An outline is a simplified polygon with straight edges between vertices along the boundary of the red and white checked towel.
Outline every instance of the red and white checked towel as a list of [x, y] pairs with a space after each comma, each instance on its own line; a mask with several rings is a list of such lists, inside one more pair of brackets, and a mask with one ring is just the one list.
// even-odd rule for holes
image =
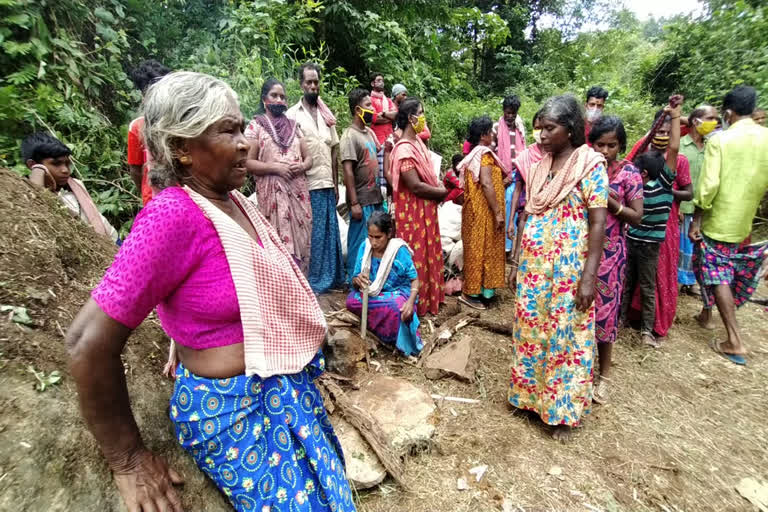
[[230, 192], [231, 197], [249, 219], [261, 241], [263, 248], [229, 216], [205, 198], [188, 187], [183, 188], [212, 222], [220, 238], [231, 272], [240, 309], [241, 321], [243, 326], [246, 376], [256, 375], [265, 378], [275, 375], [298, 373], [311, 361], [323, 343], [327, 328], [324, 315], [307, 281], [272, 227], [247, 198], [237, 191]]

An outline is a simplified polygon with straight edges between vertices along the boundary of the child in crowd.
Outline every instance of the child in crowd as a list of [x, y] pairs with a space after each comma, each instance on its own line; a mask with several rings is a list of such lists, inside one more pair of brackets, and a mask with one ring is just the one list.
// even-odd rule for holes
[[71, 176], [71, 150], [60, 141], [48, 133], [44, 132], [37, 132], [28, 136], [22, 141], [21, 150], [22, 159], [30, 170], [29, 179], [32, 184], [49, 190], [57, 195], [59, 199], [73, 215], [92, 227], [98, 233], [108, 237], [118, 243], [118, 233], [100, 213], [82, 182]]
[[621, 315], [622, 320], [626, 322], [627, 312], [636, 286], [640, 287], [642, 298], [642, 326], [641, 331], [643, 342], [654, 347], [658, 346], [652, 331], [655, 321], [655, 295], [657, 268], [660, 247], [665, 238], [666, 226], [674, 199], [672, 188], [677, 174], [666, 163], [663, 155], [655, 149], [635, 157], [634, 164], [640, 172], [644, 186], [643, 216], [639, 226], [630, 226], [627, 235], [628, 256], [626, 281], [623, 295]]
[[459, 179], [459, 173], [457, 169], [458, 164], [463, 160], [464, 155], [456, 154], [452, 157], [452, 162], [451, 169], [447, 170], [443, 180], [444, 187], [450, 192], [443, 201], [444, 202], [452, 201], [462, 206], [464, 198], [464, 192], [463, 187]]

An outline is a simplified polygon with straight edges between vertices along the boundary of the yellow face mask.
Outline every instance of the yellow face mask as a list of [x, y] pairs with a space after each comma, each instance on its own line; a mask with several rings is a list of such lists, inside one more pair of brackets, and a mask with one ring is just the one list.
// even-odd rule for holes
[[421, 114], [423, 115], [418, 116], [416, 124], [412, 124], [415, 133], [417, 134], [421, 133], [424, 129], [426, 125], [426, 120], [425, 115]]
[[716, 120], [711, 120], [707, 121], [701, 121], [696, 127], [697, 132], [701, 135], [705, 136], [712, 132], [716, 128], [717, 122]]
[[536, 143], [540, 144], [541, 142], [541, 134], [542, 130], [533, 130], [533, 136]]

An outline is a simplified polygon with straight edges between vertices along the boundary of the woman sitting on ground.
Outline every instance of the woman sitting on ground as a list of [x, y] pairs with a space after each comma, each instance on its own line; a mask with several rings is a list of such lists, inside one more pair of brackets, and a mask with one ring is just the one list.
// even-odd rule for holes
[[346, 302], [347, 309], [361, 317], [363, 306], [363, 290], [368, 289], [368, 328], [385, 343], [393, 345], [407, 356], [419, 354], [423, 346], [419, 331], [419, 321], [415, 308], [419, 286], [418, 275], [408, 246], [403, 240], [393, 237], [393, 223], [390, 215], [380, 210], [372, 214], [367, 223], [368, 237], [360, 248], [353, 273], [353, 286], [357, 289], [350, 292]]
[[488, 301], [494, 296], [495, 290], [505, 286], [505, 196], [504, 177], [507, 171], [503, 166], [500, 158], [489, 148], [493, 141], [492, 122], [488, 116], [473, 119], [470, 125], [468, 140], [472, 146], [472, 150], [457, 167], [460, 174], [460, 182], [464, 185], [465, 197], [462, 212], [462, 237], [464, 254], [463, 281], [462, 295], [459, 300], [467, 306], [482, 310], [487, 309], [482, 301]]
[[105, 236], [118, 243], [119, 239], [117, 231], [99, 211], [82, 182], [71, 176], [71, 150], [59, 140], [46, 132], [36, 132], [26, 137], [22, 142], [21, 149], [22, 159], [30, 170], [29, 179], [31, 183], [41, 188], [45, 188], [57, 195], [59, 199], [67, 208], [71, 214], [90, 226], [98, 233]]
[[115, 260], [71, 325], [66, 338], [71, 357], [70, 370], [76, 382], [83, 416], [107, 459], [128, 510], [181, 510], [180, 498], [171, 485], [182, 482], [179, 476], [145, 446], [131, 410], [121, 355], [130, 334], [156, 306], [163, 329], [175, 340], [180, 361], [169, 412], [178, 442], [229, 499], [236, 511], [271, 510], [355, 511], [344, 469], [342, 453], [314, 380], [325, 368], [320, 349], [327, 331], [324, 316], [304, 276], [273, 228], [239, 189], [246, 183], [249, 144], [242, 131], [243, 121], [236, 94], [223, 82], [201, 73], [179, 72], [167, 75], [149, 88], [144, 100], [144, 138], [154, 163], [149, 175], [153, 186], [160, 191], [136, 217], [133, 227]]

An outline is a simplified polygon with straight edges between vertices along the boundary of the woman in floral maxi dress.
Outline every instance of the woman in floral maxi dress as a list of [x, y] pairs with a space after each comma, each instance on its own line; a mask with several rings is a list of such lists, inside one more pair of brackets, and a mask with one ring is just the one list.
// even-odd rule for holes
[[513, 361], [508, 399], [513, 406], [537, 413], [545, 423], [554, 426], [553, 437], [558, 440], [569, 440], [572, 426], [578, 426], [584, 414], [589, 412], [592, 399], [593, 363], [595, 349], [595, 313], [594, 300], [595, 280], [603, 246], [608, 188], [605, 158], [585, 144], [583, 119], [576, 98], [567, 95], [550, 98], [542, 109], [542, 147], [546, 154], [531, 170], [526, 183], [528, 198], [524, 214], [524, 228], [519, 235], [518, 250], [510, 276], [510, 286], [516, 293]]
[[626, 224], [640, 224], [643, 212], [643, 185], [641, 175], [630, 161], [617, 159], [618, 153], [626, 151], [626, 133], [622, 122], [617, 116], [606, 116], [594, 123], [588, 137], [593, 148], [605, 156], [608, 168], [608, 176], [610, 185], [603, 256], [598, 271], [595, 301], [596, 315], [596, 336], [598, 352], [599, 376], [596, 380], [593, 400], [598, 403], [605, 403], [608, 397], [609, 385], [612, 373], [612, 349], [617, 337], [620, 308], [625, 279], [627, 258]]

